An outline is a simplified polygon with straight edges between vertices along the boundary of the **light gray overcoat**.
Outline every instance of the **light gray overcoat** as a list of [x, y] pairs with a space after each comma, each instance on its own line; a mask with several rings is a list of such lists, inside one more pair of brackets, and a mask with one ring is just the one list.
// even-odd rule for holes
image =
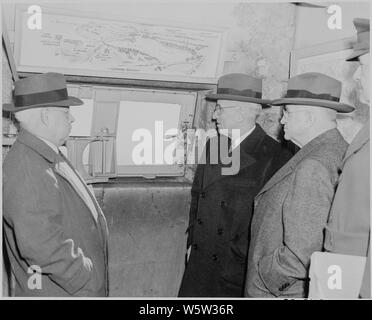
[[[339, 183], [332, 206], [328, 223], [325, 232], [325, 250], [335, 253], [348, 255], [369, 256], [370, 226], [370, 136], [369, 123], [367, 123], [357, 135], [351, 143], [345, 155], [342, 172]], [[360, 294], [364, 298], [370, 298], [371, 293], [370, 288], [370, 257], [368, 257], [368, 263], [365, 269], [365, 274]]]
[[255, 198], [255, 208], [251, 228], [251, 240], [248, 255], [248, 262], [245, 295], [252, 297], [303, 297], [307, 296], [309, 262], [311, 254], [316, 251], [322, 251], [323, 241], [323, 232], [327, 221], [339, 174], [340, 166], [348, 144], [344, 140], [337, 129], [332, 129], [320, 135], [308, 143], [285, 165], [269, 180]]

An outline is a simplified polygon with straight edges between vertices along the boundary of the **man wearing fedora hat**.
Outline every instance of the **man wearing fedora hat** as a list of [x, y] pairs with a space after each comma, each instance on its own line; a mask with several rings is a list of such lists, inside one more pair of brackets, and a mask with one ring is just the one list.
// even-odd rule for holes
[[336, 114], [351, 112], [355, 108], [339, 102], [342, 86], [340, 81], [319, 73], [305, 73], [289, 78], [287, 92], [284, 98], [273, 101], [273, 105], [284, 105], [284, 112], [281, 122], [284, 126], [285, 139], [291, 140], [301, 148], [263, 187], [255, 198], [255, 208], [251, 226], [251, 236], [248, 259], [246, 290], [246, 296], [253, 297], [306, 297], [307, 292], [310, 257], [313, 252], [322, 250], [323, 242], [323, 235], [338, 178], [338, 173], [347, 144], [336, 128]]
[[14, 112], [20, 124], [21, 129], [15, 142], [7, 155], [3, 165], [3, 209], [4, 245], [8, 255], [15, 280], [14, 296], [46, 296], [50, 297], [95, 296], [108, 296], [107, 225], [103, 214], [93, 194], [80, 176], [58, 149], [64, 144], [70, 132], [73, 119], [69, 112], [69, 106], [76, 106], [84, 104], [80, 99], [68, 96], [65, 78], [61, 73], [46, 73], [25, 78], [15, 82], [14, 95], [14, 103], [2, 105], [5, 110]]
[[[368, 256], [364, 277], [360, 293], [360, 297], [365, 298], [371, 298], [370, 269], [370, 192], [370, 139], [369, 120], [367, 122], [352, 141], [344, 157], [342, 167], [342, 172], [332, 206], [328, 223], [325, 232], [325, 240], [324, 247], [326, 251], [345, 255]], [[368, 105], [370, 104], [370, 92], [369, 49], [370, 27], [368, 19], [354, 18], [354, 24], [357, 31], [357, 40], [352, 53], [347, 59], [347, 61], [359, 61], [359, 66], [355, 73], [354, 77], [358, 84], [359, 92], [359, 100]]]
[[[216, 94], [209, 94], [206, 98], [211, 101], [216, 101], [213, 117], [219, 132], [218, 136], [210, 139], [205, 148], [207, 164], [198, 164], [193, 183], [188, 232], [187, 248], [191, 250], [179, 292], [179, 296], [196, 297], [239, 297], [243, 296], [250, 222], [254, 196], [268, 179], [290, 158], [291, 154], [276, 141], [267, 135], [256, 121], [263, 107], [268, 107], [269, 100], [262, 99], [262, 80], [251, 77], [245, 74], [235, 73], [222, 76], [218, 82]], [[233, 175], [223, 175], [222, 170], [225, 166], [220, 156], [217, 163], [213, 165], [213, 146], [220, 143], [227, 139], [232, 154], [239, 157], [240, 165], [239, 171]], [[240, 129], [240, 136], [227, 138], [233, 129]]]

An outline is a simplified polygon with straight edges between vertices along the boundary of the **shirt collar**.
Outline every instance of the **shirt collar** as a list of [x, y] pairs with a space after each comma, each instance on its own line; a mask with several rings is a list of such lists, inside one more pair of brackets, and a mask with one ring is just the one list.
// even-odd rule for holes
[[256, 127], [256, 125], [254, 125], [252, 129], [247, 132], [243, 135], [239, 137], [233, 141], [232, 142], [231, 146], [231, 150], [235, 149], [239, 144], [253, 132]]

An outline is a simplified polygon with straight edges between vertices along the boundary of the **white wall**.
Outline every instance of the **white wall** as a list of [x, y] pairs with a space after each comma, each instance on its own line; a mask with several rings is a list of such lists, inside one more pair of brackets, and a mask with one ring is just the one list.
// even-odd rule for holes
[[[363, 1], [355, 1], [351, 2], [337, 2], [337, 3], [342, 9], [342, 30], [332, 30], [328, 28], [327, 22], [330, 15], [327, 11], [327, 8], [319, 8], [297, 7], [296, 18], [296, 30], [295, 35], [294, 48], [297, 49], [328, 42], [353, 36], [355, 36], [355, 29], [353, 23], [353, 18], [369, 18], [371, 14], [369, 2]], [[330, 5], [336, 2], [325, 4]]]

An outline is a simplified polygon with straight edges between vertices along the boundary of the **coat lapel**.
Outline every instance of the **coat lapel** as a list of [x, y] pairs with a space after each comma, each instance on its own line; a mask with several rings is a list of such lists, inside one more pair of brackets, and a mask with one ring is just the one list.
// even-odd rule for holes
[[256, 197], [257, 197], [261, 194], [270, 189], [275, 185], [281, 181], [293, 171], [295, 166], [295, 160], [297, 160], [293, 158], [299, 153], [297, 153], [294, 157], [287, 162], [282, 168], [278, 170], [264, 186], [257, 195]]
[[[100, 228], [100, 234], [102, 237], [105, 244], [105, 249], [107, 253], [108, 238], [107, 240], [108, 232], [107, 223], [105, 217], [101, 208], [94, 194], [94, 191], [89, 189], [89, 188], [84, 180], [78, 172], [72, 165], [67, 158], [65, 158], [62, 154], [62, 157], [70, 167], [75, 173], [82, 184], [87, 191], [87, 192], [93, 203], [97, 213], [97, 218], [96, 222], [97, 222]], [[92, 215], [94, 219], [93, 212], [92, 214]]]
[[[71, 173], [71, 172], [75, 173], [75, 174], [78, 179], [78, 176], [75, 171], [71, 168], [65, 159], [60, 155], [57, 159], [58, 159], [54, 166], [55, 173], [59, 175], [67, 181], [79, 196], [88, 208], [91, 213], [91, 214], [95, 221], [96, 224], [98, 220], [98, 213], [95, 207], [95, 205], [93, 209], [92, 207], [92, 203], [94, 205], [94, 202], [90, 203], [88, 202], [89, 200], [83, 193], [83, 192], [80, 188], [76, 183], [77, 181], [72, 180]], [[80, 181], [80, 183], [81, 187], [85, 188], [86, 194], [90, 195], [89, 194], [90, 192], [84, 184]]]
[[[255, 153], [257, 149], [260, 145], [266, 134], [262, 128], [257, 124], [255, 130], [247, 137], [242, 141], [238, 148], [235, 148], [231, 153], [230, 151], [228, 155], [231, 161], [233, 161], [233, 157], [238, 155], [240, 160], [239, 166], [239, 170], [238, 174], [243, 170], [251, 166], [256, 163]], [[222, 175], [222, 168], [228, 168], [232, 166], [232, 163], [226, 165], [221, 162], [219, 153], [218, 157], [218, 164], [210, 164], [210, 145], [208, 142], [207, 151], [207, 163], [204, 167], [204, 178], [203, 189], [208, 187], [218, 181], [225, 178], [230, 177], [229, 175]], [[222, 153], [226, 152], [226, 149], [222, 143]], [[217, 140], [217, 143], [220, 143], [220, 140]], [[231, 140], [229, 140], [229, 145], [231, 144]], [[234, 155], [232, 153], [232, 152], [236, 154]]]
[[[75, 173], [76, 171], [68, 161], [68, 160], [63, 157], [59, 155], [53, 150], [44, 142], [26, 130], [22, 128], [18, 135], [17, 141], [28, 146], [38, 153], [51, 164], [54, 168], [53, 167], [54, 172], [60, 176], [70, 184], [77, 193], [82, 200], [88, 207], [89, 211], [91, 211], [84, 197], [81, 192], [70, 180], [68, 174], [57, 165], [56, 164], [62, 160], [65, 161], [65, 164], [70, 166]], [[106, 229], [102, 226], [105, 222], [103, 222], [98, 219], [100, 227], [99, 228], [101, 237], [105, 239], [107, 238], [107, 226]], [[99, 217], [104, 218], [103, 214], [94, 197], [93, 203], [97, 211]], [[92, 220], [93, 218], [97, 226], [97, 221], [91, 213]], [[83, 186], [87, 188], [84, 181]], [[89, 189], [87, 193], [91, 196]], [[79, 175], [77, 175], [79, 179], [81, 179]]]
[[[91, 213], [91, 215], [100, 230], [100, 235], [106, 246], [107, 240], [107, 236], [108, 232], [107, 229], [107, 225], [102, 211], [96, 199], [91, 190], [90, 191], [85, 182], [77, 171], [73, 167], [69, 161], [61, 153], [60, 157], [61, 161], [55, 165], [55, 172], [65, 179], [74, 189], [80, 197], [84, 202]], [[80, 181], [82, 186], [85, 188], [86, 192], [90, 198], [95, 208], [91, 209], [91, 204], [88, 203], [88, 199], [83, 195], [81, 191], [71, 179], [70, 175], [63, 169], [65, 164], [70, 167]], [[95, 212], [92, 211], [95, 210]]]
[[[202, 188], [204, 189], [215, 183], [218, 180], [222, 178], [221, 173], [222, 165], [220, 159], [220, 145], [221, 139], [226, 139], [226, 136], [218, 136], [210, 139], [207, 144], [205, 150], [206, 154], [205, 159], [206, 157], [206, 163], [207, 164], [203, 165], [204, 169], [203, 180], [203, 184]], [[217, 155], [214, 153], [217, 152]], [[216, 161], [217, 159], [217, 163], [215, 163]]]
[[312, 152], [326, 141], [330, 138], [328, 137], [336, 135], [340, 135], [337, 129], [332, 129], [322, 134], [315, 138], [307, 144], [294, 155], [284, 166], [275, 173], [269, 181], [268, 181], [257, 195], [256, 198], [265, 192], [270, 189], [294, 171], [298, 164]]

